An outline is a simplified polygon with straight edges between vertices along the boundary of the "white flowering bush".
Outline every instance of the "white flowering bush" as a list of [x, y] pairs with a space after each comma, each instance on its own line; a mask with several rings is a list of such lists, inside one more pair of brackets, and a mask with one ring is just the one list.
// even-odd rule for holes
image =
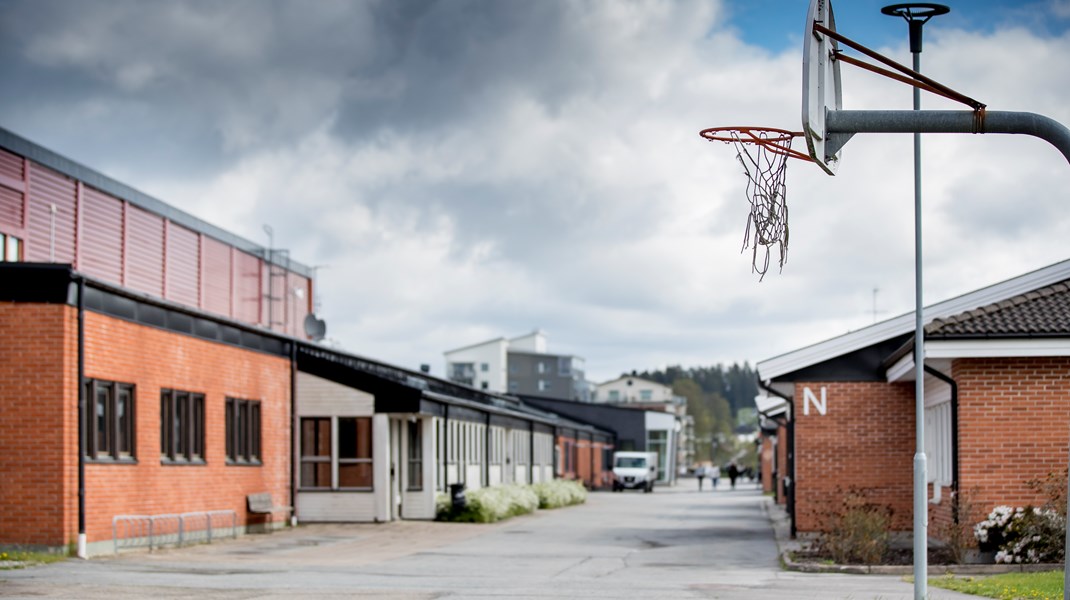
[[994, 508], [985, 520], [978, 523], [974, 528], [974, 534], [981, 551], [990, 552], [997, 550], [1007, 541], [1006, 537], [1007, 529], [1016, 512], [1024, 510], [1020, 508], [1016, 510], [1011, 507], [1001, 505]]
[[580, 482], [553, 480], [531, 486], [511, 484], [465, 491], [466, 507], [459, 511], [453, 511], [449, 495], [441, 492], [436, 495], [436, 513], [438, 520], [489, 523], [532, 512], [540, 508], [554, 508], [585, 502], [587, 493]]
[[539, 507], [539, 497], [529, 486], [513, 485], [503, 485], [466, 491], [466, 506], [463, 510], [454, 512], [448, 500], [444, 506], [438, 506], [438, 519], [452, 521], [489, 523], [533, 512]]
[[535, 484], [531, 487], [539, 497], [539, 509], [551, 509], [583, 503], [587, 500], [587, 491], [580, 481], [556, 479]]
[[977, 524], [974, 530], [980, 549], [984, 551], [996, 551], [995, 562], [1009, 564], [1062, 562], [1064, 552], [1063, 543], [1065, 532], [1065, 518], [1056, 511], [1047, 508], [997, 506], [984, 521]]

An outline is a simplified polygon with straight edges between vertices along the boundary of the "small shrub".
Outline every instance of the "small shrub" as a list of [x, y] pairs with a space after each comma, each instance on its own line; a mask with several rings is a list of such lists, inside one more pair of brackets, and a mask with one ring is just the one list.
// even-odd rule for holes
[[825, 516], [825, 532], [818, 537], [813, 548], [818, 554], [832, 559], [835, 563], [846, 564], [879, 564], [888, 552], [890, 545], [890, 537], [889, 530], [892, 512], [888, 507], [867, 502], [862, 492], [853, 491], [846, 494], [840, 506]]
[[970, 499], [970, 495], [963, 491], [957, 491], [950, 494], [951, 521], [937, 524], [934, 529], [938, 537], [944, 541], [952, 561], [957, 564], [965, 563], [967, 552], [978, 546], [970, 524], [974, 522], [976, 508]]

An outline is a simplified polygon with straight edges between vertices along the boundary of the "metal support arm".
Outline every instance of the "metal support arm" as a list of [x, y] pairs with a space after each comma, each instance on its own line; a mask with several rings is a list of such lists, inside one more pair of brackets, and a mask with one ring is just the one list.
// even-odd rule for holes
[[829, 134], [884, 133], [986, 133], [1030, 135], [1044, 140], [1056, 147], [1070, 163], [1070, 129], [1055, 120], [1035, 113], [999, 111], [986, 111], [982, 120], [974, 111], [901, 111], [838, 110], [827, 112], [826, 127]]

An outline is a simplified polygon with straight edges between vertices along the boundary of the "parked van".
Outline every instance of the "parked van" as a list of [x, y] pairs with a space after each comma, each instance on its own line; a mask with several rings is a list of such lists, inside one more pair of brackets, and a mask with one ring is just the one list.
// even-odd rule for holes
[[613, 459], [613, 470], [614, 476], [613, 491], [621, 491], [625, 489], [641, 489], [647, 493], [652, 492], [657, 478], [657, 452], [630, 452], [614, 452]]

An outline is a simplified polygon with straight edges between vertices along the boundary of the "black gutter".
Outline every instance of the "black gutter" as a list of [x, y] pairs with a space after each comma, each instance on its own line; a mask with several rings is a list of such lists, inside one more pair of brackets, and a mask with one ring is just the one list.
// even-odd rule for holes
[[296, 455], [298, 450], [299, 420], [296, 408], [297, 384], [297, 343], [291, 343], [290, 362], [290, 374], [291, 378], [290, 385], [291, 434], [290, 458], [291, 462], [290, 479], [290, 505], [292, 509], [291, 515], [294, 520], [298, 518], [296, 498], [297, 491], [297, 472], [300, 462], [300, 457]]
[[450, 404], [445, 404], [444, 409], [443, 434], [442, 438], [443, 444], [442, 460], [443, 468], [443, 491], [449, 493], [448, 471], [449, 459], [448, 455], [449, 451], [449, 414]]
[[534, 462], [534, 420], [529, 420], [529, 473], [528, 484], [534, 484], [534, 473], [535, 469]]
[[491, 412], [486, 412], [485, 417], [484, 448], [484, 470], [483, 485], [489, 487], [490, 483], [489, 471], [490, 467], [491, 428]]
[[795, 497], [795, 445], [794, 424], [795, 406], [793, 398], [789, 397], [766, 385], [759, 377], [758, 384], [760, 388], [788, 402], [790, 418], [785, 423], [788, 438], [787, 443], [787, 467], [791, 483], [787, 487], [787, 508], [790, 520], [790, 539], [796, 539], [797, 533]]
[[79, 543], [83, 540], [86, 533], [86, 501], [85, 468], [86, 440], [87, 434], [85, 421], [87, 412], [85, 386], [85, 332], [84, 328], [85, 314], [84, 302], [85, 282], [84, 277], [77, 277], [78, 287], [77, 310], [77, 355], [78, 399], [78, 524]]
[[926, 364], [924, 367], [925, 372], [948, 384], [951, 389], [951, 418], [952, 440], [952, 483], [951, 487], [953, 491], [957, 491], [959, 484], [959, 443], [958, 420], [958, 391], [957, 382], [951, 377]]

